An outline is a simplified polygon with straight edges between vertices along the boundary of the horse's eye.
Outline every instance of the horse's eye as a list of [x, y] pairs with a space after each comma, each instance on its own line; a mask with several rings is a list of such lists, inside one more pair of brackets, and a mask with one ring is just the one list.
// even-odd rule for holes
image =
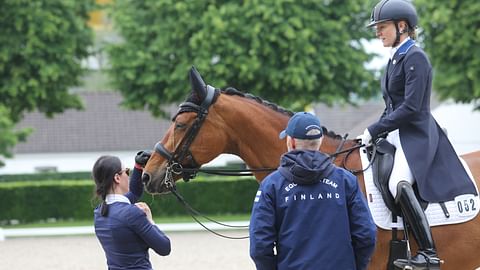
[[175, 125], [175, 129], [184, 129], [187, 125], [183, 123], [176, 123]]

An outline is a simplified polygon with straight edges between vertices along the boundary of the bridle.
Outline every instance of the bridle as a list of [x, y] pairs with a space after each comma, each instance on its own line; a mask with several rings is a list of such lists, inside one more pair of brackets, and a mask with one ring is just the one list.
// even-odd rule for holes
[[200, 166], [195, 160], [190, 150], [189, 149], [200, 129], [204, 121], [208, 114], [208, 110], [213, 102], [216, 92], [215, 88], [209, 85], [206, 86], [207, 93], [205, 98], [202, 103], [198, 105], [192, 102], [185, 102], [181, 104], [176, 114], [173, 118], [173, 121], [180, 113], [187, 112], [194, 112], [197, 114], [196, 118], [191, 126], [187, 131], [185, 135], [177, 146], [173, 153], [169, 151], [159, 141], [154, 148], [155, 152], [167, 159], [167, 165], [166, 170], [169, 175], [166, 175], [165, 180], [165, 184], [169, 189], [174, 186], [174, 182], [167, 183], [166, 180], [173, 180], [172, 173], [177, 175], [182, 174], [183, 180], [188, 181], [196, 176], [196, 170], [184, 170], [184, 166], [181, 164], [188, 164], [186, 168], [194, 169], [198, 169]]
[[[206, 87], [207, 93], [205, 98], [202, 103], [198, 105], [192, 102], [185, 102], [181, 104], [179, 109], [173, 119], [174, 120], [180, 113], [187, 112], [194, 112], [197, 114], [196, 118], [191, 126], [187, 131], [185, 135], [177, 146], [173, 153], [169, 151], [159, 141], [154, 148], [155, 152], [167, 159], [167, 164], [165, 176], [163, 183], [167, 188], [178, 200], [190, 214], [194, 220], [204, 228], [218, 236], [230, 239], [244, 239], [249, 236], [234, 237], [221, 234], [205, 226], [196, 216], [200, 216], [210, 221], [226, 227], [240, 228], [244, 228], [249, 226], [238, 225], [229, 225], [214, 220], [202, 214], [189, 205], [181, 195], [176, 190], [173, 174], [177, 175], [182, 174], [183, 180], [188, 181], [196, 176], [200, 166], [195, 160], [190, 150], [189, 149], [200, 129], [204, 121], [208, 114], [208, 109], [213, 103], [217, 91], [212, 87], [208, 85]], [[189, 163], [188, 168], [184, 168], [182, 164], [185, 160]]]
[[170, 191], [174, 188], [175, 184], [173, 175], [182, 175], [183, 180], [187, 182], [195, 177], [198, 172], [227, 176], [252, 176], [256, 172], [272, 172], [277, 168], [261, 168], [239, 169], [201, 169], [189, 149], [200, 129], [204, 121], [208, 114], [209, 107], [214, 103], [215, 97], [218, 93], [218, 90], [207, 84], [206, 89], [207, 93], [205, 98], [202, 103], [198, 105], [192, 102], [185, 102], [181, 104], [173, 120], [181, 113], [188, 112], [195, 112], [197, 115], [195, 120], [173, 152], [168, 151], [162, 143], [158, 142], [154, 148], [155, 152], [167, 159], [167, 163], [165, 177], [162, 184], [166, 186]]

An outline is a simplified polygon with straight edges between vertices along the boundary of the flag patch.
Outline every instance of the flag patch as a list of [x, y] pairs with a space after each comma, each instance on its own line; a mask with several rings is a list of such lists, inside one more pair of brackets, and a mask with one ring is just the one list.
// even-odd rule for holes
[[260, 196], [262, 192], [263, 191], [258, 190], [256, 194], [256, 196], [254, 200], [254, 202], [258, 202], [260, 198]]

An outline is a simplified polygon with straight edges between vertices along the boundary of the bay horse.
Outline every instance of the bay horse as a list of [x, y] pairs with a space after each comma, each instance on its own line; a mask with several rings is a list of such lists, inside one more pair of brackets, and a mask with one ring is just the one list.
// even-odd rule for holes
[[[284, 129], [292, 113], [262, 99], [232, 89], [220, 90], [206, 85], [198, 72], [193, 67], [190, 73], [192, 90], [186, 102], [181, 105], [164, 137], [156, 144], [155, 149], [145, 168], [143, 178], [146, 191], [153, 194], [166, 193], [176, 180], [182, 178], [182, 168], [198, 168], [223, 153], [238, 155], [251, 168], [277, 168], [282, 154], [287, 151], [285, 140], [279, 140], [278, 133]], [[439, 255], [445, 262], [442, 266], [442, 270], [470, 270], [480, 266], [480, 217], [478, 216], [466, 223], [431, 227]], [[386, 269], [392, 232], [378, 228], [376, 248], [368, 269], [373, 270]], [[329, 154], [335, 153], [340, 149], [353, 148], [360, 143], [356, 140], [346, 140], [323, 127], [326, 132], [320, 151]], [[335, 164], [351, 170], [361, 170], [360, 154], [358, 148], [345, 157], [348, 154], [340, 154], [335, 159]], [[470, 168], [478, 187], [480, 183], [480, 150], [462, 156]], [[254, 171], [255, 177], [259, 183], [270, 172], [262, 171]], [[357, 177], [364, 195], [365, 189], [363, 174], [358, 172]], [[183, 172], [183, 177], [188, 179], [193, 176], [189, 173]], [[415, 241], [411, 241], [413, 251], [417, 250]]]

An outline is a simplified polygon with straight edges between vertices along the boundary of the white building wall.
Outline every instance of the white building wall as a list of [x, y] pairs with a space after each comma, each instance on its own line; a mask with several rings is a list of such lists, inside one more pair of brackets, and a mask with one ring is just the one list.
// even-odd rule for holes
[[475, 151], [480, 151], [480, 111], [473, 111], [473, 104], [456, 104], [452, 102], [445, 102], [438, 106], [432, 113], [439, 124], [442, 128], [446, 128], [448, 136], [457, 153], [459, 155]]

